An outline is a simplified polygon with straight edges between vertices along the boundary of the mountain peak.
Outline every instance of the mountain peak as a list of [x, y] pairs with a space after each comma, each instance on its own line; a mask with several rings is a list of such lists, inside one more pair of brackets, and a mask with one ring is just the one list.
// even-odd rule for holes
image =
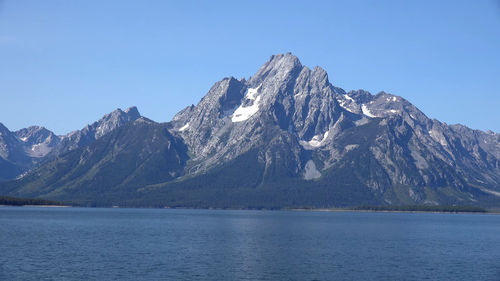
[[121, 108], [117, 108], [117, 109], [103, 116], [98, 122], [109, 120], [120, 119], [127, 119], [128, 121], [132, 121], [137, 119], [141, 117], [141, 116], [136, 106], [133, 106], [123, 110]]
[[266, 66], [274, 68], [279, 68], [292, 69], [298, 67], [302, 68], [302, 65], [298, 57], [289, 52], [287, 52], [289, 53], [272, 55], [269, 61], [264, 64], [264, 66]]
[[133, 107], [130, 107], [124, 111], [129, 117], [133, 120], [140, 118], [141, 116], [136, 106], [131, 106]]
[[88, 130], [93, 131], [95, 130], [95, 139], [99, 138], [114, 129], [120, 126], [125, 123], [136, 120], [141, 117], [137, 108], [134, 106], [123, 111], [119, 108], [112, 112], [107, 114], [98, 121], [94, 122], [92, 125], [88, 125]]
[[26, 128], [21, 129], [15, 132], [16, 134], [19, 133], [25, 132], [28, 131], [41, 131], [48, 130], [45, 127], [36, 125], [32, 125], [34, 126], [30, 126]]
[[314, 67], [311, 73], [312, 76], [315, 80], [320, 81], [324, 84], [329, 84], [327, 71], [322, 68], [323, 67], [317, 66], [315, 67]]
[[298, 58], [294, 55], [292, 53], [288, 52], [289, 53], [272, 55], [269, 61], [266, 62], [258, 71], [254, 76], [249, 79], [249, 84], [259, 84], [268, 77], [276, 76], [283, 78], [287, 76], [291, 73], [298, 73], [303, 67], [301, 63]]
[[280, 54], [276, 54], [271, 56], [269, 62], [276, 61], [284, 61], [295, 62], [300, 64], [300, 62], [297, 56], [294, 55], [290, 52], [286, 52], [288, 53]]
[[32, 145], [41, 143], [46, 141], [50, 142], [54, 142], [56, 143], [58, 142], [58, 138], [56, 137], [54, 133], [44, 127], [40, 126], [29, 126], [31, 127], [21, 129], [15, 132], [16, 136], [22, 140], [26, 143]]

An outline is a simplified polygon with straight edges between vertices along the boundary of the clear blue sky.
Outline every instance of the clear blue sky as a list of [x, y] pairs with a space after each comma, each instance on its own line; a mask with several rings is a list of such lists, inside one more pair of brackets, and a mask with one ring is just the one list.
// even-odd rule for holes
[[463, 1], [201, 1], [82, 1], [51, 0], [43, 1], [0, 1], [0, 121], [12, 130], [36, 124], [45, 126], [60, 135], [78, 129], [115, 109], [137, 105], [141, 114], [156, 121], [169, 121], [177, 111], [192, 103], [196, 104], [215, 82], [226, 76], [249, 77], [273, 54], [290, 51], [299, 57], [302, 63], [311, 67], [319, 65], [326, 69], [333, 84], [346, 90], [365, 89], [373, 93], [384, 91], [403, 96], [429, 116], [451, 124], [460, 123], [476, 129], [500, 131], [500, 2], [495, 0]]

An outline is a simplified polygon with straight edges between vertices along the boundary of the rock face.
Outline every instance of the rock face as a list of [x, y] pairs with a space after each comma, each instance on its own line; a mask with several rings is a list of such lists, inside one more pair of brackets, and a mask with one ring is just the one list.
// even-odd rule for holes
[[297, 57], [290, 54], [272, 56], [249, 81], [226, 78], [215, 84], [197, 106], [189, 107], [175, 116], [172, 122], [173, 128], [186, 142], [194, 156], [188, 168], [190, 173], [203, 172], [220, 163], [229, 161], [254, 148], [259, 148], [261, 157], [269, 166], [275, 157], [273, 147], [284, 145], [290, 146], [292, 157], [289, 168], [298, 173], [305, 165], [300, 156], [303, 146], [318, 147], [326, 143], [329, 130], [342, 115], [342, 110], [335, 98], [336, 92], [343, 92], [329, 84], [326, 72], [318, 67], [311, 70], [301, 65]]
[[[473, 130], [461, 125], [449, 125], [429, 118], [417, 108], [401, 97], [382, 92], [375, 95], [363, 90], [346, 92], [330, 83], [327, 73], [320, 66], [311, 69], [301, 64], [297, 57], [289, 53], [273, 56], [250, 79], [225, 78], [215, 84], [196, 106], [192, 105], [179, 112], [170, 123], [158, 124], [147, 120], [153, 126], [163, 126], [165, 149], [113, 150], [117, 146], [110, 144], [105, 153], [96, 153], [104, 144], [96, 139], [105, 139], [119, 129], [122, 134], [115, 136], [115, 143], [123, 143], [124, 130], [136, 130], [147, 119], [139, 118], [138, 110], [116, 111], [78, 132], [61, 138], [52, 151], [58, 158], [17, 181], [8, 183], [3, 189], [5, 194], [39, 196], [50, 199], [82, 201], [75, 191], [100, 185], [102, 193], [83, 192], [88, 196], [83, 201], [142, 206], [244, 207], [332, 207], [368, 204], [446, 204], [500, 206], [500, 134]], [[98, 171], [102, 177], [113, 175], [113, 171], [101, 172], [102, 167], [114, 166], [114, 157], [136, 153], [143, 157], [154, 160], [139, 163], [127, 162], [131, 166], [121, 167], [135, 175], [131, 182], [122, 177], [108, 183], [88, 175], [83, 179], [80, 173], [61, 173], [54, 161], [68, 162], [67, 155], [62, 152], [73, 150], [72, 157], [81, 159], [86, 152], [101, 156], [98, 166], [93, 166], [92, 171]], [[65, 178], [64, 185], [75, 189], [61, 189], [62, 185], [48, 183], [58, 173]], [[142, 138], [153, 142], [163, 139], [153, 131], [144, 131]], [[74, 159], [76, 167], [84, 164]]]
[[124, 111], [118, 109], [104, 116], [99, 120], [91, 124], [84, 127], [83, 129], [72, 132], [62, 137], [60, 144], [54, 152], [57, 154], [63, 153], [89, 144], [115, 129], [131, 121], [133, 121], [141, 117], [137, 108], [135, 107], [131, 107]]
[[122, 125], [141, 117], [136, 107], [132, 107], [124, 111], [118, 109], [106, 115], [98, 121], [86, 126], [81, 130], [75, 131], [63, 136], [58, 136], [44, 127], [37, 126], [33, 126], [13, 132], [9, 131], [4, 125], [0, 123], [0, 181], [16, 178], [37, 165], [43, 161], [50, 159], [60, 154], [89, 144]]
[[22, 173], [23, 169], [30, 165], [30, 159], [25, 155], [24, 151], [24, 147], [21, 142], [16, 136], [14, 132], [9, 131], [1, 122], [0, 125], [0, 180], [11, 179]]
[[36, 158], [40, 158], [44, 157], [54, 150], [60, 143], [61, 139], [52, 132], [43, 127], [37, 126], [32, 126], [27, 128], [15, 132], [16, 136], [22, 141], [24, 142], [26, 154], [32, 157]]

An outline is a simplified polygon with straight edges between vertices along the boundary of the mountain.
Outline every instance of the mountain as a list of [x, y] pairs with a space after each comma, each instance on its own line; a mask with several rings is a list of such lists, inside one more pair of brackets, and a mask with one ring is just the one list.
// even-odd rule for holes
[[136, 107], [132, 107], [124, 111], [118, 109], [104, 116], [104, 117], [90, 125], [88, 125], [81, 130], [75, 131], [63, 136], [58, 136], [46, 128], [38, 126], [33, 126], [13, 132], [9, 131], [4, 125], [0, 123], [0, 181], [4, 180], [13, 179], [28, 171], [43, 162], [51, 159], [60, 154], [89, 144], [122, 125], [128, 122], [138, 119], [140, 115]]
[[[402, 205], [407, 204], [500, 206], [500, 134], [473, 130], [461, 125], [449, 125], [430, 118], [402, 97], [382, 92], [375, 95], [363, 90], [347, 92], [331, 84], [325, 70], [319, 67], [311, 69], [302, 65], [297, 57], [288, 53], [273, 56], [249, 79], [224, 78], [213, 86], [197, 105], [191, 105], [180, 111], [169, 123], [158, 123], [142, 118], [107, 131], [96, 142], [95, 137], [68, 152], [62, 149], [58, 156], [20, 179], [0, 185], [0, 193], [11, 196], [38, 197], [54, 200], [67, 200], [93, 205], [168, 206], [251, 208], [315, 207], [336, 207], [366, 205]], [[88, 131], [99, 132], [99, 125], [91, 125]], [[83, 135], [74, 139], [88, 140]]]
[[180, 176], [187, 157], [187, 149], [181, 139], [177, 138], [170, 134], [165, 124], [159, 124], [142, 117], [121, 126], [93, 142], [89, 146], [77, 148], [59, 156], [18, 180], [12, 185], [6, 184], [8, 193], [24, 194], [28, 197], [55, 197], [63, 199], [73, 198], [80, 203], [91, 204], [95, 202], [112, 204], [110, 198], [117, 200], [126, 200], [129, 196], [133, 196], [137, 187], [146, 184], [168, 181]]
[[29, 166], [29, 159], [24, 152], [24, 148], [18, 140], [15, 134], [10, 131], [0, 122], [0, 180], [10, 179], [21, 173], [26, 166]]
[[124, 111], [118, 109], [104, 116], [99, 120], [91, 124], [84, 127], [83, 129], [72, 132], [62, 137], [60, 146], [56, 149], [55, 153], [58, 154], [66, 152], [76, 148], [84, 146], [89, 144], [115, 129], [129, 122], [136, 120], [141, 117], [141, 116], [136, 106], [128, 108]]

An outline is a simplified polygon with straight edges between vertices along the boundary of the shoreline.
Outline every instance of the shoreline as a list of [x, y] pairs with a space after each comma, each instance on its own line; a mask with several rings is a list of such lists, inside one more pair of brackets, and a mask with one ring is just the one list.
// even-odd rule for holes
[[23, 205], [20, 207], [37, 207], [54, 208], [70, 208], [74, 206], [66, 205]]
[[0, 205], [0, 207], [23, 207], [32, 208], [36, 207], [53, 208], [71, 208], [74, 206], [68, 205], [8, 205], [2, 204], [4, 205]]
[[175, 209], [184, 210], [217, 210], [240, 211], [281, 211], [304, 212], [340, 212], [383, 213], [419, 213], [442, 214], [500, 214], [500, 209], [484, 209], [484, 211], [443, 211], [409, 210], [385, 210], [359, 209], [337, 208], [292, 208], [270, 209], [240, 208], [201, 208], [179, 207], [135, 207], [107, 206], [93, 207], [65, 205], [0, 205], [0, 207], [19, 207], [34, 208], [38, 207], [45, 208], [93, 208], [116, 209], [168, 209], [177, 210]]
[[297, 208], [292, 209], [283, 209], [286, 210], [301, 212], [366, 212], [389, 213], [423, 213], [446, 214], [500, 214], [500, 210], [491, 210], [485, 209], [485, 212], [471, 211], [461, 211], [457, 212], [451, 211], [435, 211], [413, 210], [373, 210], [365, 209], [367, 210], [351, 209], [337, 209], [323, 208], [313, 209]]

